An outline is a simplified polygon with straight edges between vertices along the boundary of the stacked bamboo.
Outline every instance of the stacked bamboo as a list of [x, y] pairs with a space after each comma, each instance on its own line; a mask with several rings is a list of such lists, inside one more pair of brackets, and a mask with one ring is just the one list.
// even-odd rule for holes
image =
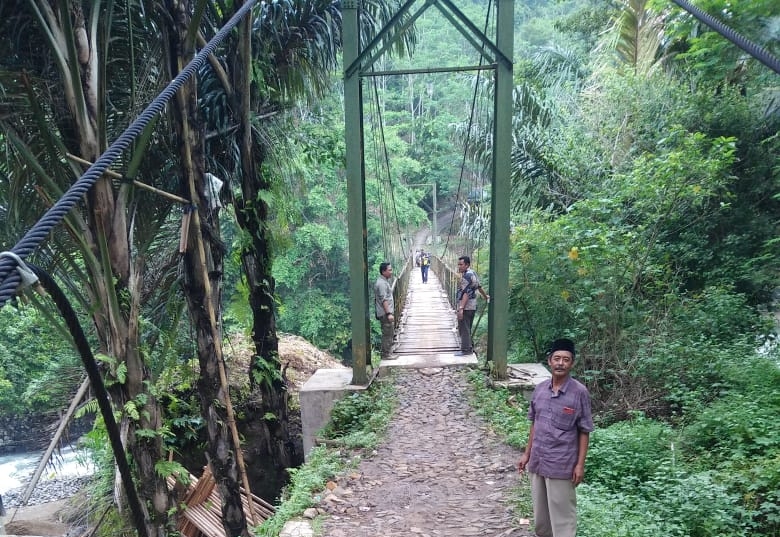
[[[214, 479], [209, 467], [206, 466], [200, 479], [190, 475], [190, 484], [184, 496], [183, 502], [184, 506], [180, 512], [177, 527], [183, 537], [225, 537], [225, 533], [222, 523], [221, 499]], [[259, 525], [274, 514], [274, 507], [257, 496], [252, 495], [252, 513], [244, 487], [241, 491], [244, 513], [250, 525]], [[177, 485], [174, 477], [168, 477], [168, 486], [172, 488]]]

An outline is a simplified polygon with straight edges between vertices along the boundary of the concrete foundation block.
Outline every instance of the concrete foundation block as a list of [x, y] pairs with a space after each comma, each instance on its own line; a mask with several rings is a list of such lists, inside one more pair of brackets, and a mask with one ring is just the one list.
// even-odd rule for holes
[[367, 386], [352, 385], [353, 370], [346, 369], [318, 369], [306, 382], [302, 387], [299, 393], [300, 400], [304, 456], [307, 460], [310, 451], [314, 447], [316, 434], [329, 422], [333, 405], [347, 393], [365, 390]]
[[308, 521], [296, 520], [289, 520], [284, 526], [279, 536], [280, 537], [314, 537], [314, 532], [312, 526]]
[[537, 385], [551, 379], [551, 374], [545, 366], [539, 363], [507, 364], [507, 379], [499, 381], [492, 381], [493, 385], [521, 393], [525, 399], [530, 400], [532, 394]]

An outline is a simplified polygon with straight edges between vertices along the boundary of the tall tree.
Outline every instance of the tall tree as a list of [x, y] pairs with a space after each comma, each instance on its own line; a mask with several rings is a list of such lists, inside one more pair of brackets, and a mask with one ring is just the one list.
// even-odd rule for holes
[[[191, 77], [178, 92], [171, 108], [178, 144], [181, 194], [193, 204], [184, 210], [189, 212], [186, 247], [183, 253], [184, 274], [184, 292], [195, 333], [200, 371], [198, 389], [207, 435], [207, 458], [217, 484], [222, 502], [222, 523], [226, 536], [249, 536], [240, 490], [241, 456], [226, 378], [222, 352], [221, 313], [221, 284], [225, 248], [221, 241], [217, 205], [211, 201], [217, 192], [212, 191], [205, 169], [204, 140], [205, 133], [198, 109], [197, 79]], [[170, 22], [167, 37], [169, 68], [173, 77], [194, 57], [196, 39], [200, 18], [193, 17], [193, 13], [201, 13], [190, 0], [169, 0], [166, 5]]]
[[[245, 21], [238, 33], [238, 40], [227, 47], [239, 53], [227, 53], [218, 64], [225, 66], [203, 75], [220, 83], [203, 82], [212, 90], [202, 101], [223, 102], [216, 94], [224, 94], [231, 125], [224, 125], [224, 115], [213, 113], [207, 116], [207, 124], [216, 130], [223, 129], [225, 136], [216, 138], [206, 146], [212, 157], [210, 165], [225, 172], [226, 196], [234, 205], [237, 222], [243, 234], [241, 258], [247, 285], [249, 302], [253, 315], [252, 334], [255, 350], [249, 369], [252, 415], [263, 417], [254, 423], [265, 439], [251, 455], [254, 474], [276, 490], [287, 480], [286, 469], [297, 465], [304, 459], [298, 442], [290, 435], [288, 397], [278, 354], [275, 285], [272, 272], [274, 249], [270, 203], [278, 194], [274, 185], [275, 174], [264, 168], [274, 151], [272, 130], [282, 128], [283, 122], [274, 121], [299, 99], [314, 100], [330, 89], [331, 74], [338, 61], [341, 42], [341, 3], [333, 0], [282, 0], [260, 4], [251, 21]], [[379, 23], [391, 19], [397, 2], [366, 2], [362, 13], [366, 35], [362, 37], [366, 44]], [[215, 3], [210, 10], [217, 20], [222, 12]], [[403, 50], [408, 39], [397, 46], [395, 50]]]

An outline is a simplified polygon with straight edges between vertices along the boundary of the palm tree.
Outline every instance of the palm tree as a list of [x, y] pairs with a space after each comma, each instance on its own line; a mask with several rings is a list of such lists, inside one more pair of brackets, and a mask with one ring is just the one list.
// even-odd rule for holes
[[[550, 156], [547, 151], [555, 123], [580, 89], [587, 75], [581, 58], [570, 50], [556, 46], [540, 47], [530, 57], [530, 63], [526, 68], [526, 77], [518, 82], [513, 90], [512, 145], [511, 153], [512, 185], [512, 212], [518, 218], [535, 208], [554, 207], [558, 210], [563, 210], [579, 196], [576, 186], [566, 179], [559, 166]], [[478, 121], [471, 125], [469, 130], [466, 125], [457, 126], [455, 135], [465, 147], [467, 155], [485, 175], [490, 169], [493, 156], [492, 135], [492, 111], [475, 113], [478, 118], [488, 118], [487, 122]], [[482, 104], [492, 103], [493, 91], [493, 80], [486, 80], [479, 89], [489, 98], [479, 100]]]
[[[200, 96], [208, 129], [225, 134], [206, 141], [209, 168], [223, 173], [225, 195], [234, 206], [238, 225], [246, 238], [240, 253], [253, 316], [252, 335], [255, 352], [248, 371], [252, 393], [249, 398], [251, 415], [265, 417], [252, 425], [262, 430], [263, 442], [258, 443], [252, 456], [252, 472], [269, 490], [277, 490], [287, 479], [286, 469], [300, 464], [304, 458], [298, 441], [290, 435], [288, 397], [278, 354], [275, 286], [272, 274], [274, 250], [270, 224], [274, 217], [267, 201], [275, 196], [273, 174], [263, 170], [263, 165], [274, 152], [275, 129], [283, 128], [279, 118], [299, 99], [314, 100], [331, 89], [332, 73], [338, 62], [341, 42], [341, 3], [333, 0], [280, 0], [262, 4], [251, 19], [243, 22], [236, 41], [227, 45], [224, 55], [202, 74], [201, 86], [210, 90]], [[366, 2], [364, 13], [365, 44], [378, 25], [391, 18], [397, 2]], [[211, 13], [219, 25], [219, 9], [212, 5]], [[396, 50], [403, 50], [411, 44], [408, 37]]]
[[[117, 376], [111, 392], [117, 407], [128, 411], [122, 416], [127, 445], [136, 463], [141, 496], [151, 508], [145, 533], [164, 535], [171, 503], [164, 481], [155, 471], [155, 464], [162, 459], [161, 412], [153, 393], [149, 365], [140, 351], [139, 315], [150, 287], [144, 278], [153, 266], [155, 281], [170, 282], [165, 270], [176, 266], [176, 252], [164, 249], [163, 233], [175, 230], [171, 203], [135, 189], [130, 180], [142, 176], [159, 187], [179, 175], [181, 191], [196, 204], [183, 263], [185, 277], [184, 288], [197, 338], [201, 373], [199, 388], [209, 436], [209, 457], [223, 497], [223, 524], [230, 535], [246, 534], [246, 524], [240, 504], [235, 456], [238, 452], [224, 425], [224, 384], [217, 381], [220, 364], [219, 303], [222, 256], [217, 215], [205, 202], [202, 131], [198, 130], [195, 86], [183, 88], [171, 110], [173, 138], [148, 128], [121, 164], [124, 178], [118, 182], [104, 176], [90, 192], [83, 211], [69, 214], [64, 225], [69, 234], [56, 234], [48, 245], [53, 253], [51, 267], [71, 268], [69, 287], [91, 313], [102, 353], [110, 364], [105, 374]], [[2, 5], [8, 36], [0, 82], [4, 90], [2, 129], [10, 192], [27, 191], [26, 214], [33, 219], [83, 171], [75, 158], [93, 162], [131, 116], [168, 79], [191, 57], [198, 19], [191, 21], [189, 2], [169, 2], [160, 22], [142, 12], [143, 4], [113, 5], [109, 14], [96, 5], [85, 11], [76, 2], [62, 2], [55, 13], [46, 1], [21, 1]], [[270, 179], [257, 171], [270, 150], [259, 127], [260, 114], [279, 114], [298, 93], [314, 96], [325, 89], [326, 73], [335, 65], [340, 36], [340, 13], [337, 1], [265, 3], [252, 22], [242, 28], [242, 54], [223, 63], [229, 67], [235, 91], [226, 86], [241, 139], [241, 195], [235, 198], [239, 219], [254, 239], [242, 256], [252, 291], [257, 355], [252, 367], [253, 384], [261, 394], [263, 417], [272, 412], [277, 416], [269, 430], [270, 457], [292, 467], [300, 458], [286, 429], [287, 400], [280, 372], [274, 320], [268, 208], [262, 198], [270, 188]], [[274, 67], [263, 79], [264, 89], [250, 91], [251, 68], [259, 64]], [[380, 1], [364, 14], [381, 21], [393, 15], [389, 6]], [[167, 157], [175, 142], [183, 165], [178, 175]], [[250, 49], [247, 37], [262, 27], [261, 37]], [[21, 208], [8, 205], [4, 214], [21, 214]], [[163, 48], [155, 36], [166, 32]], [[30, 55], [26, 52], [41, 50], [48, 54]], [[149, 258], [155, 248], [164, 254]], [[159, 58], [173, 59], [170, 67]]]
[[666, 58], [662, 55], [662, 48], [664, 37], [664, 14], [651, 9], [649, 0], [622, 0], [619, 11], [614, 18], [612, 26], [605, 34], [596, 50], [614, 51], [621, 64], [629, 67], [636, 74], [642, 76], [649, 76], [661, 65]]
[[[8, 197], [6, 210], [19, 217], [19, 226], [27, 227], [81, 175], [83, 168], [72, 156], [91, 163], [107, 148], [107, 142], [126, 126], [128, 115], [137, 110], [161, 81], [154, 49], [154, 24], [139, 11], [141, 5], [131, 2], [104, 5], [98, 2], [88, 5], [73, 1], [20, 0], [1, 4], [0, 13], [4, 34], [0, 83], [4, 91], [0, 116], [5, 162], [9, 163], [4, 177], [10, 191], [18, 193]], [[148, 249], [165, 231], [172, 203], [135, 189], [129, 179], [141, 175], [154, 180], [165, 180], [159, 152], [150, 151], [142, 138], [123, 162], [125, 180], [116, 182], [107, 175], [99, 179], [87, 195], [82, 207], [69, 213], [62, 224], [66, 233], [56, 232], [36, 255], [36, 261], [60, 277], [84, 312], [89, 310], [100, 354], [104, 355], [112, 400], [120, 414], [124, 442], [133, 457], [146, 525], [140, 529], [149, 535], [165, 535], [172, 503], [164, 478], [155, 471], [155, 464], [163, 458], [160, 406], [150, 388], [150, 370], [141, 352], [139, 313], [144, 305]], [[144, 208], [144, 219], [136, 218], [139, 206]]]

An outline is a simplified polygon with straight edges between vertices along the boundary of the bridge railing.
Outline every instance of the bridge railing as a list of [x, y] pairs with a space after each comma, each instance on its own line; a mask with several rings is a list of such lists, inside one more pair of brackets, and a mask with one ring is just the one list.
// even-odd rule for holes
[[394, 312], [395, 324], [397, 328], [401, 316], [400, 314], [403, 310], [405, 305], [411, 272], [414, 267], [414, 261], [412, 257], [409, 257], [398, 275], [397, 273], [396, 278], [393, 284], [393, 294], [395, 307]]
[[442, 287], [447, 294], [450, 304], [454, 309], [457, 299], [457, 295], [458, 285], [461, 277], [457, 270], [450, 267], [439, 257], [431, 256], [431, 268], [439, 280]]

